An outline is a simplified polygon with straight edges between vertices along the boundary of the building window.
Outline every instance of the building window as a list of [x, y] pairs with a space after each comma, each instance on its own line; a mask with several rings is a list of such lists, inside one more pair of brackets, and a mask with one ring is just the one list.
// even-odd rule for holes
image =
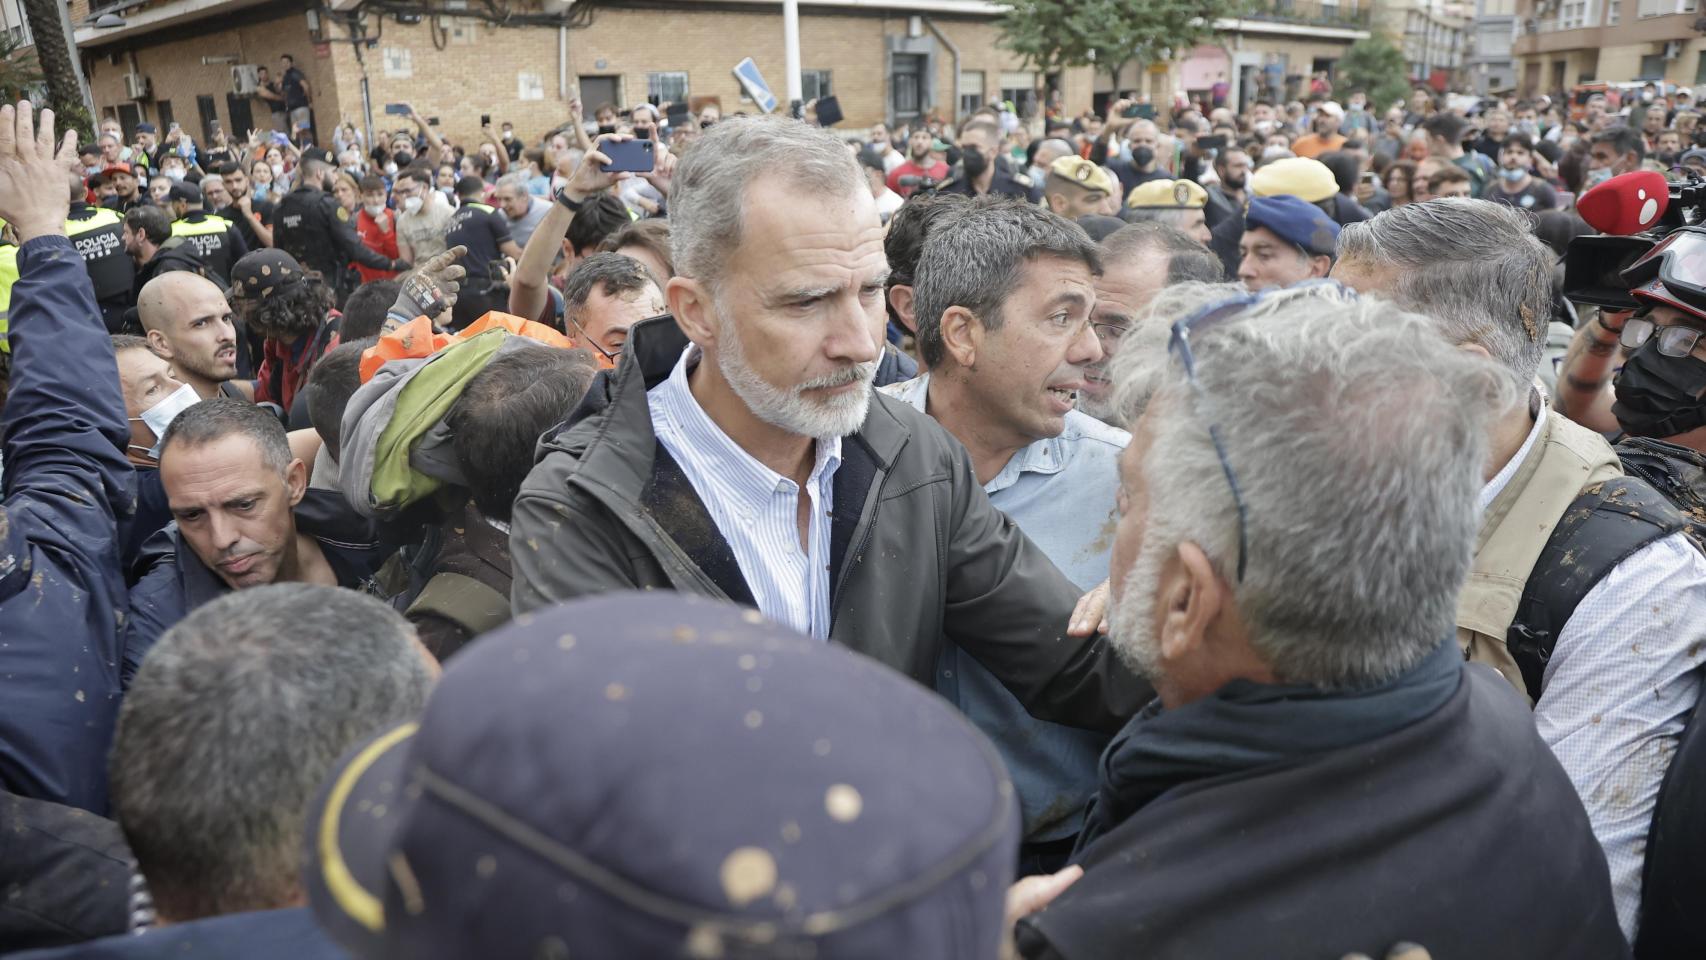
[[1585, 25], [1587, 13], [1587, 0], [1567, 0], [1560, 8], [1558, 29], [1572, 29], [1579, 28]]
[[175, 121], [173, 106], [170, 100], [157, 100], [156, 107], [160, 132], [160, 142], [163, 142], [166, 131]]
[[1641, 80], [1662, 80], [1664, 75], [1664, 57], [1660, 54], [1644, 55], [1641, 59], [1640, 71], [1636, 79]]
[[984, 101], [985, 75], [983, 71], [960, 71], [960, 90], [959, 111], [962, 116], [970, 114], [982, 106]]
[[903, 123], [916, 119], [921, 115], [924, 104], [924, 79], [925, 59], [924, 55], [895, 53], [892, 58], [890, 83], [891, 111], [897, 123]]
[[1013, 71], [1000, 74], [1000, 99], [1004, 101], [1011, 100], [1015, 106], [1018, 116], [1027, 119], [1035, 115], [1037, 98], [1035, 73], [1028, 71]]
[[802, 91], [802, 102], [829, 97], [834, 93], [831, 80], [831, 71], [825, 70], [801, 70]]
[[647, 73], [647, 86], [648, 98], [655, 103], [686, 103], [688, 99], [688, 73], [683, 71]]

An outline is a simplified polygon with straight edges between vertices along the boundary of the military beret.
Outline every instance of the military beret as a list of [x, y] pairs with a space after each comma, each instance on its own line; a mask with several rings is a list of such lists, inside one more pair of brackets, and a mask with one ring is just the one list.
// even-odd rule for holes
[[1208, 195], [1203, 187], [1190, 180], [1161, 180], [1148, 181], [1135, 187], [1127, 196], [1125, 206], [1132, 209], [1147, 208], [1182, 208], [1199, 209], [1206, 206]]
[[232, 268], [230, 279], [232, 296], [239, 299], [263, 299], [281, 288], [307, 279], [307, 273], [289, 253], [277, 248], [265, 248], [245, 254]]
[[1246, 229], [1264, 228], [1308, 254], [1334, 256], [1340, 226], [1317, 206], [1292, 195], [1277, 196], [1252, 198], [1245, 216]]
[[1249, 182], [1252, 193], [1259, 197], [1290, 195], [1312, 203], [1324, 200], [1339, 192], [1337, 181], [1329, 168], [1318, 160], [1304, 157], [1290, 157], [1264, 164], [1251, 175]]
[[1071, 155], [1058, 158], [1050, 165], [1049, 174], [1051, 179], [1058, 179], [1086, 190], [1100, 191], [1106, 194], [1116, 193], [1117, 186], [1113, 179], [1103, 168], [1087, 159]]
[[599, 595], [521, 616], [467, 646], [448, 666], [419, 721], [380, 735], [346, 757], [308, 813], [307, 880], [310, 905], [322, 927], [357, 957], [463, 958], [472, 957], [928, 957], [934, 960], [988, 960], [1000, 951], [1005, 893], [1013, 874], [1020, 828], [1016, 798], [1002, 762], [986, 739], [946, 700], [879, 662], [765, 620], [756, 610], [663, 591]]

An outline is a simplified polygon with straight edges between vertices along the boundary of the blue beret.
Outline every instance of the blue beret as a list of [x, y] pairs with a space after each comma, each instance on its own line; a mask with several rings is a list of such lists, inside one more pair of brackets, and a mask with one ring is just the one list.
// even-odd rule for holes
[[1252, 198], [1245, 216], [1247, 229], [1264, 228], [1311, 255], [1334, 255], [1340, 226], [1316, 205], [1291, 194]]
[[316, 920], [359, 958], [527, 957], [810, 956], [817, 958], [919, 957], [986, 960], [1000, 952], [1004, 895], [1013, 875], [1021, 825], [1014, 790], [994, 748], [946, 700], [881, 663], [766, 621], [755, 611], [677, 593], [608, 593], [524, 615], [467, 646], [448, 666], [419, 723], [386, 732], [346, 757], [309, 812], [306, 879]]

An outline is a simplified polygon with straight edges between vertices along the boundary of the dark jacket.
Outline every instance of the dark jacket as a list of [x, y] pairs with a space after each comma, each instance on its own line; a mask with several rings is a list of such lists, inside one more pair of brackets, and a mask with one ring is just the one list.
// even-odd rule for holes
[[146, 263], [136, 270], [134, 282], [135, 292], [139, 295], [142, 288], [154, 277], [167, 272], [186, 271], [211, 279], [207, 263], [202, 259], [194, 245], [187, 243], [182, 237], [172, 237], [167, 240]]
[[132, 514], [136, 494], [133, 468], [124, 455], [129, 433], [113, 350], [79, 255], [67, 238], [55, 236], [34, 238], [21, 246], [10, 306], [11, 385], [3, 421], [4, 504], [0, 506], [0, 696], [0, 788], [23, 796], [106, 812], [106, 758], [120, 696], [119, 635], [129, 612], [119, 558], [118, 523]]
[[[230, 589], [219, 575], [205, 566], [190, 547], [182, 541], [175, 522], [154, 536], [145, 546], [137, 563], [138, 581], [130, 593], [132, 613], [124, 646], [123, 678], [127, 686], [148, 649], [167, 630], [198, 607], [224, 594]], [[339, 492], [310, 488], [294, 510], [297, 530], [314, 538], [337, 576], [340, 587], [361, 588], [385, 557], [371, 523], [353, 510]]]
[[394, 270], [396, 262], [374, 251], [361, 242], [352, 224], [338, 218], [338, 203], [331, 194], [308, 186], [299, 186], [280, 201], [273, 217], [274, 246], [289, 253], [305, 268], [320, 272], [337, 291], [337, 300], [340, 307], [349, 290], [344, 281], [345, 267], [351, 261], [373, 269]]
[[[998, 158], [995, 164], [995, 171], [986, 195], [1018, 197], [1033, 202], [1041, 201], [1041, 186], [1033, 182], [1028, 175], [1012, 173], [1006, 165], [1004, 158]], [[965, 178], [962, 167], [955, 166], [948, 179], [937, 188], [937, 193], [950, 194], [960, 194], [973, 197], [978, 196], [970, 182]]]
[[195, 920], [148, 930], [140, 934], [114, 936], [59, 949], [35, 951], [15, 956], [10, 960], [347, 960], [349, 955], [323, 934], [305, 907], [240, 913]]
[[7, 891], [0, 899], [0, 953], [57, 946], [126, 932], [130, 919], [131, 853], [116, 823], [74, 807], [0, 793], [0, 890]]
[[[864, 426], [842, 441], [842, 462], [833, 479], [836, 512], [831, 522], [831, 638], [929, 685], [945, 637], [990, 669], [1036, 716], [1082, 727], [1115, 730], [1149, 697], [1149, 687], [1120, 664], [1105, 638], [1069, 639], [1064, 633], [1080, 592], [1017, 527], [989, 503], [963, 447], [929, 417], [901, 402], [874, 392]], [[653, 433], [646, 390], [666, 378], [688, 344], [672, 317], [664, 316], [635, 324], [614, 377], [602, 373], [566, 428], [541, 442], [540, 457], [515, 502], [511, 545], [516, 613], [574, 597], [621, 589], [674, 589], [756, 605], [730, 548], [680, 467], [666, 454]]]
[[1302, 761], [1188, 783], [1159, 796], [1091, 845], [1080, 861], [1086, 873], [1044, 911], [1020, 923], [1020, 953], [1031, 959], [1239, 957], [1314, 960], [1358, 952], [1379, 957], [1400, 940], [1420, 943], [1436, 957], [1554, 960], [1615, 958], [1629, 955], [1611, 900], [1607, 867], [1574, 787], [1535, 730], [1527, 706], [1500, 677], [1478, 666], [1465, 666], [1457, 692], [1429, 716], [1386, 736]]
[[416, 627], [418, 635], [429, 651], [442, 662], [475, 637], [507, 622], [512, 581], [509, 536], [490, 524], [471, 500], [443, 524], [444, 541], [430, 578], [404, 614]]

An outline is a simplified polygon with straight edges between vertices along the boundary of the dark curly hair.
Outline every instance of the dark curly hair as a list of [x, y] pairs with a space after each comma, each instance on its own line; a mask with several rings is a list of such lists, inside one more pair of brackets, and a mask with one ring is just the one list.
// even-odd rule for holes
[[320, 280], [312, 278], [276, 288], [267, 297], [235, 299], [232, 305], [239, 309], [248, 329], [268, 339], [289, 344], [304, 334], [313, 334], [326, 319], [334, 304], [332, 291]]

